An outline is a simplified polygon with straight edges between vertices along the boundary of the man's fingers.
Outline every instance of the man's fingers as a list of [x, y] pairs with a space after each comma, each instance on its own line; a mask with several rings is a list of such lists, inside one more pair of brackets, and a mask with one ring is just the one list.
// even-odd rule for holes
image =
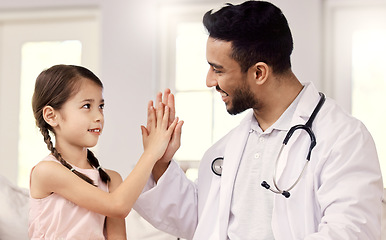
[[172, 142], [177, 141], [178, 141], [178, 145], [179, 144], [181, 136], [182, 131], [182, 127], [184, 123], [184, 121], [180, 121], [177, 123], [172, 136], [172, 140], [171, 140]]
[[169, 124], [170, 124], [174, 121], [175, 117], [175, 101], [174, 96], [173, 94], [169, 94], [167, 102], [167, 105], [170, 109], [169, 120]]
[[169, 133], [170, 131], [171, 137], [172, 135], [175, 130], [177, 123], [178, 125], [178, 119], [179, 121], [178, 117], [174, 119], [174, 120], [169, 127], [168, 129]]

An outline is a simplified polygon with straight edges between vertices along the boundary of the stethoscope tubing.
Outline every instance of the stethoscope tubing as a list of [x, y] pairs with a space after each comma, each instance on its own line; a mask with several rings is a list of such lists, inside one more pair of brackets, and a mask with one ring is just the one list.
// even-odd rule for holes
[[304, 172], [309, 162], [310, 161], [306, 161], [305, 165], [304, 165], [302, 170], [301, 173], [297, 179], [288, 189], [284, 190], [282, 190], [278, 187], [276, 179], [277, 167], [279, 159], [280, 156], [283, 149], [286, 144], [282, 144], [282, 145], [279, 152], [278, 156], [275, 161], [275, 166], [273, 176], [273, 182], [276, 189], [276, 190], [269, 188], [272, 192], [279, 194], [283, 194], [283, 192], [288, 192], [294, 188], [300, 180], [303, 175]]
[[[325, 96], [323, 93], [319, 93], [321, 97], [317, 105], [313, 111], [308, 121], [304, 125], [302, 124], [296, 125], [290, 128], [284, 139], [278, 155], [275, 162], [275, 166], [273, 176], [273, 182], [275, 189], [272, 189], [270, 185], [265, 181], [260, 184], [265, 188], [277, 194], [281, 194], [287, 198], [291, 197], [289, 191], [293, 189], [298, 183], [303, 175], [306, 168], [310, 160], [312, 150], [316, 145], [316, 138], [311, 128], [314, 120], [317, 114], [323, 105], [325, 101]], [[280, 157], [284, 147], [288, 142], [291, 137], [295, 131], [300, 129], [305, 130], [308, 134], [311, 141], [310, 145], [306, 159], [307, 160], [303, 167], [302, 171], [294, 183], [286, 190], [282, 190], [278, 185], [276, 179], [277, 168]]]
[[[303, 124], [296, 125], [290, 128], [283, 141], [283, 143], [280, 149], [277, 157], [275, 161], [275, 165], [272, 179], [275, 189], [271, 188], [271, 187], [265, 180], [260, 184], [265, 188], [277, 194], [281, 194], [287, 198], [291, 197], [290, 196], [290, 192], [298, 183], [304, 174], [306, 167], [307, 167], [311, 157], [311, 153], [313, 149], [316, 145], [316, 138], [312, 129], [311, 130], [312, 124], [317, 114], [323, 105], [325, 101], [325, 95], [320, 92], [320, 99], [318, 103], [307, 122]], [[284, 148], [293, 134], [297, 130], [305, 130], [308, 134], [311, 141], [307, 156], [306, 161], [300, 174], [294, 183], [290, 187], [285, 190], [283, 190], [278, 186], [276, 177], [277, 173], [278, 162]], [[212, 161], [211, 168], [214, 174], [218, 176], [222, 175], [222, 169], [224, 157], [218, 157]]]

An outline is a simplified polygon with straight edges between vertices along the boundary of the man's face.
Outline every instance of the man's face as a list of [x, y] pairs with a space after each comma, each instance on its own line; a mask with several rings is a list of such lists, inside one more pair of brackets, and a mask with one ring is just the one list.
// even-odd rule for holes
[[235, 60], [231, 58], [231, 42], [219, 40], [209, 37], [207, 43], [206, 55], [210, 68], [207, 75], [206, 84], [209, 87], [215, 87], [217, 91], [221, 94], [223, 102], [225, 102], [228, 113], [235, 115], [257, 105], [253, 92], [250, 89], [250, 85], [248, 81], [248, 73], [241, 72], [240, 66]]

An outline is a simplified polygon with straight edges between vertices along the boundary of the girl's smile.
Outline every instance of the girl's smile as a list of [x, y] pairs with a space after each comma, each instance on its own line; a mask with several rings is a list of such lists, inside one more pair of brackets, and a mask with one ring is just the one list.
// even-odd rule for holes
[[95, 129], [90, 129], [87, 131], [98, 135], [102, 134], [101, 133], [101, 129], [99, 128], [93, 128]]

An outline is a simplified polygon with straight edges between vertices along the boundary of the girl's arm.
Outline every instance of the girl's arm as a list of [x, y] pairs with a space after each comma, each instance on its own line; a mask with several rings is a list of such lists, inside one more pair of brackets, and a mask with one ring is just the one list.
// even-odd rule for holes
[[142, 126], [142, 134], [145, 148], [143, 153], [132, 171], [126, 179], [111, 193], [107, 193], [91, 185], [78, 177], [58, 162], [42, 161], [36, 166], [31, 175], [31, 196], [37, 198], [44, 195], [46, 196], [53, 192], [58, 194], [72, 202], [91, 211], [96, 212], [109, 217], [124, 218], [128, 215], [133, 205], [140, 194], [149, 177], [155, 162], [162, 157], [169, 142], [172, 134], [178, 121], [177, 117], [168, 128], [169, 108], [160, 103], [156, 112], [154, 108], [149, 109], [148, 117], [150, 118], [148, 129]]
[[[106, 217], [105, 227], [106, 231], [106, 238], [109, 240], [126, 240], [126, 230], [125, 219], [118, 218]], [[113, 192], [122, 182], [122, 178], [119, 173], [116, 172], [111, 170], [106, 169], [106, 173], [107, 172], [111, 179], [110, 183], [109, 184], [109, 192]]]

